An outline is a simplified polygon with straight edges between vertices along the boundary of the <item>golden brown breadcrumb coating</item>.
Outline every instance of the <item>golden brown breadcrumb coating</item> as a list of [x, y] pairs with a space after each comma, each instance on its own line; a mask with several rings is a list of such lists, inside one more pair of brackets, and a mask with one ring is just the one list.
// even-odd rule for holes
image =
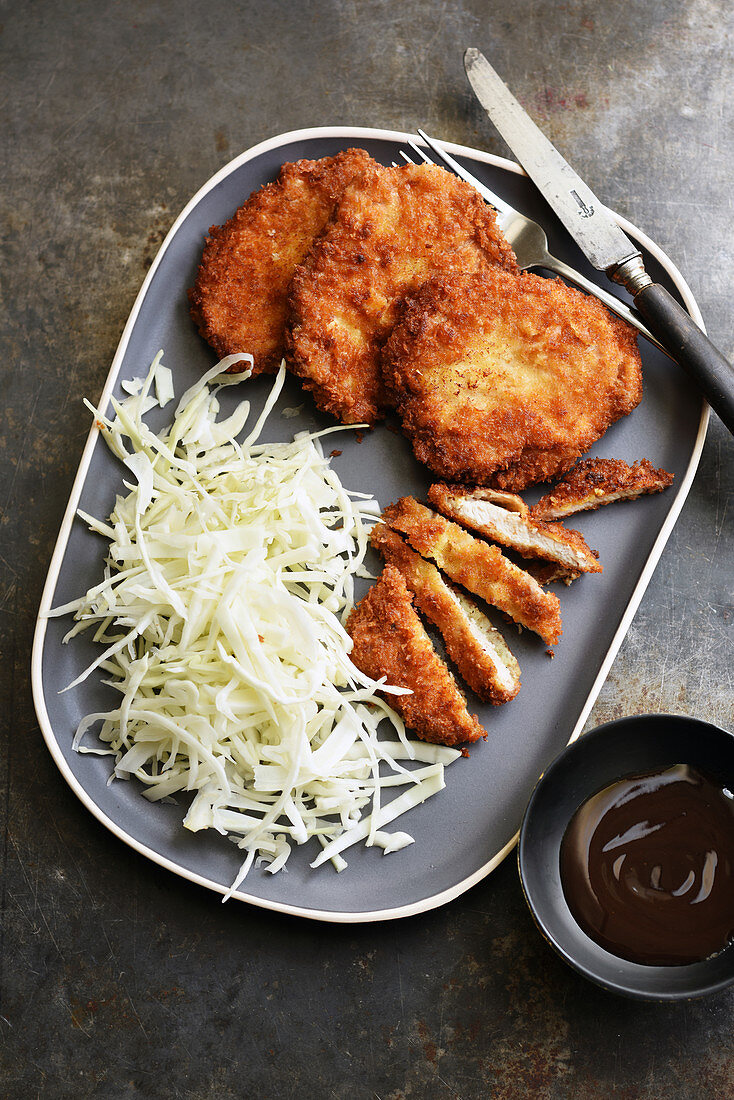
[[395, 695], [385, 693], [388, 701], [422, 740], [450, 746], [487, 737], [475, 716], [469, 716], [464, 697], [447, 667], [436, 653], [412, 605], [412, 599], [401, 573], [388, 565], [376, 583], [352, 612], [347, 622], [347, 629], [354, 643], [350, 656], [355, 666], [375, 681], [385, 676], [388, 685], [409, 688], [413, 694]]
[[373, 422], [383, 414], [386, 401], [379, 370], [380, 350], [394, 324], [401, 299], [437, 273], [460, 274], [499, 264], [513, 273], [518, 271], [514, 254], [497, 227], [495, 214], [472, 187], [437, 166], [420, 165], [386, 168], [373, 163], [345, 191], [326, 230], [295, 275], [291, 294], [288, 344], [292, 368], [312, 393], [317, 406], [347, 423]]
[[382, 520], [405, 536], [419, 554], [430, 557], [454, 581], [507, 614], [516, 622], [539, 634], [548, 645], [556, 644], [562, 632], [559, 600], [555, 595], [544, 591], [534, 578], [507, 559], [497, 547], [475, 538], [456, 524], [435, 513], [410, 497], [404, 497], [384, 510]]
[[463, 678], [479, 697], [497, 706], [515, 697], [520, 688], [520, 668], [502, 636], [473, 601], [448, 584], [434, 566], [412, 550], [394, 530], [382, 523], [377, 523], [370, 534], [370, 542], [388, 564], [400, 570], [420, 610], [442, 635], [449, 656], [458, 668]]
[[382, 351], [383, 380], [418, 459], [447, 480], [491, 485], [516, 491], [567, 469], [613, 422], [636, 407], [642, 395], [641, 368], [634, 330], [605, 309], [599, 301], [560, 282], [524, 273], [516, 278], [497, 268], [488, 268], [480, 273], [432, 280], [407, 301], [401, 318]]
[[631, 466], [621, 460], [593, 458], [581, 461], [532, 508], [531, 513], [534, 518], [540, 520], [551, 520], [588, 510], [592, 510], [618, 500], [632, 500], [642, 495], [661, 491], [672, 483], [673, 475], [662, 469], [655, 469], [647, 459], [638, 460]]
[[471, 489], [437, 483], [429, 487], [428, 501], [445, 516], [517, 552], [527, 558], [539, 558], [559, 564], [568, 572], [601, 572], [603, 568], [579, 531], [565, 527], [562, 523], [549, 523], [504, 507], [504, 500], [508, 495], [492, 489], [480, 488]]
[[[287, 294], [296, 265], [303, 260], [317, 235], [322, 231], [346, 185], [372, 161], [363, 149], [350, 149], [333, 156], [314, 161], [303, 160], [283, 165], [277, 180], [254, 192], [226, 224], [210, 228], [194, 287], [189, 292], [191, 312], [201, 334], [221, 357], [238, 352], [250, 352], [254, 357], [253, 375], [276, 368], [283, 356]], [[245, 364], [235, 366], [232, 371], [244, 371]]]

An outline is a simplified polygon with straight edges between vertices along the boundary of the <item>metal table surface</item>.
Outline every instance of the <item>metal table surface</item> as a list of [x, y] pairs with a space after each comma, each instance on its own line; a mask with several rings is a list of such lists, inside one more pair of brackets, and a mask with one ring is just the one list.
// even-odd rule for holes
[[[677, 261], [697, 297], [712, 338], [731, 359], [732, 171], [734, 164], [734, 8], [725, 0], [455, 2], [318, 0], [302, 3], [150, 0], [99, 6], [91, 0], [58, 1], [3, 6], [0, 45], [3, 266], [0, 578], [2, 842], [0, 996], [0, 1094], [9, 1097], [276, 1097], [391, 1098], [728, 1097], [734, 1095], [731, 1013], [734, 991], [700, 1002], [663, 1006], [628, 1002], [595, 989], [562, 964], [538, 935], [522, 899], [514, 858], [460, 899], [441, 910], [387, 925], [335, 926], [300, 921], [231, 903], [162, 871], [124, 846], [92, 819], [64, 783], [43, 744], [33, 711], [28, 672], [34, 618], [57, 530], [89, 424], [81, 395], [96, 397], [144, 273], [177, 213], [198, 187], [234, 154], [278, 132], [326, 123], [411, 129], [420, 124], [439, 137], [507, 153], [469, 94], [460, 59], [466, 44], [484, 49], [527, 108], [606, 202], [649, 233]], [[688, 501], [588, 724], [646, 710], [692, 714], [732, 727], [732, 440], [713, 416], [702, 462]]]

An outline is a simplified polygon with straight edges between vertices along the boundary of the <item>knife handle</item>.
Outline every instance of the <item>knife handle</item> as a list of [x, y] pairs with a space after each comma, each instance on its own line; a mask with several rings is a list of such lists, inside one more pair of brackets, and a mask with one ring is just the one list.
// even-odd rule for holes
[[734, 434], [734, 369], [674, 298], [660, 284], [650, 283], [635, 294], [634, 304], [647, 323], [650, 329], [669, 350], [678, 363], [696, 382], [705, 395], [708, 402], [732, 434]]

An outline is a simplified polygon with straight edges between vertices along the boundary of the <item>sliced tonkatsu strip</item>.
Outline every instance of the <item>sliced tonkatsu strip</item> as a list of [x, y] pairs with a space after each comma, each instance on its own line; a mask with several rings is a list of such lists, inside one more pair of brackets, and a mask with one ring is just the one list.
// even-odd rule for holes
[[[194, 287], [189, 292], [191, 314], [205, 340], [210, 343], [220, 357], [241, 351], [254, 355], [253, 374], [274, 369], [283, 357], [287, 294], [297, 264], [302, 262], [317, 235], [323, 230], [347, 184], [372, 161], [364, 149], [350, 149], [333, 156], [314, 161], [303, 160], [283, 165], [277, 180], [254, 192], [226, 224], [210, 228]], [[232, 368], [233, 373], [245, 369], [245, 364]]]
[[383, 383], [418, 459], [443, 479], [516, 491], [566, 471], [615, 421], [635, 408], [642, 396], [641, 362], [634, 330], [595, 299], [565, 285], [560, 279], [548, 279], [525, 273], [516, 277], [495, 266], [484, 271], [432, 279], [408, 299], [382, 353]]
[[468, 685], [483, 699], [495, 705], [503, 704], [513, 698], [520, 689], [520, 668], [500, 633], [473, 601], [446, 582], [434, 566], [412, 550], [395, 530], [379, 522], [372, 530], [370, 537], [371, 544], [381, 555], [386, 563], [399, 569], [413, 595], [419, 610], [433, 623], [443, 637], [447, 652]]
[[620, 500], [631, 500], [643, 495], [661, 491], [669, 486], [675, 477], [663, 469], [655, 469], [647, 459], [638, 460], [631, 466], [621, 460], [592, 458], [577, 462], [570, 472], [545, 495], [538, 502], [531, 510], [532, 517], [537, 520], [554, 520], [586, 510], [593, 510], [599, 507]]
[[602, 566], [579, 532], [557, 523], [553, 524], [538, 520], [518, 510], [508, 510], [498, 499], [505, 501], [509, 494], [479, 487], [471, 489], [437, 483], [429, 487], [428, 498], [430, 503], [445, 516], [515, 551], [527, 558], [539, 558], [556, 563], [568, 572], [602, 572]]
[[396, 320], [403, 296], [418, 289], [428, 278], [439, 273], [450, 275], [488, 269], [496, 263], [514, 274], [518, 271], [515, 256], [498, 228], [494, 213], [472, 186], [434, 165], [407, 165], [390, 169], [373, 163], [345, 191], [326, 230], [296, 272], [290, 298], [289, 345], [292, 368], [311, 392], [318, 407], [346, 423], [373, 422], [383, 414], [387, 403], [379, 366], [381, 349]]
[[545, 592], [534, 578], [507, 559], [497, 547], [475, 538], [458, 525], [435, 513], [410, 497], [404, 497], [384, 511], [382, 519], [395, 530], [406, 536], [412, 547], [422, 555], [430, 557], [454, 581], [507, 614], [517, 623], [537, 633], [549, 645], [556, 645], [562, 631], [559, 599], [553, 594]]
[[376, 681], [385, 676], [388, 685], [410, 689], [413, 694], [385, 696], [407, 725], [426, 741], [450, 746], [487, 737], [475, 716], [469, 716], [464, 697], [445, 663], [437, 654], [412, 604], [412, 598], [401, 572], [388, 565], [376, 583], [352, 612], [347, 622], [347, 629], [353, 640], [351, 659], [357, 668]]

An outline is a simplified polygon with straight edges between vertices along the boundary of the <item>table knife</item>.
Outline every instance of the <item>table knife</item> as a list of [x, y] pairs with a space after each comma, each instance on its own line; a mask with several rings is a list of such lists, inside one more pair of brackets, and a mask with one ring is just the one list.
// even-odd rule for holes
[[611, 214], [533, 122], [480, 51], [471, 47], [464, 54], [465, 71], [473, 90], [483, 108], [520, 163], [594, 267], [625, 287], [633, 297], [635, 306], [653, 333], [675, 359], [693, 378], [730, 432], [734, 433], [734, 369], [679, 304], [662, 285], [653, 281], [645, 269], [642, 253], [618, 225]]

